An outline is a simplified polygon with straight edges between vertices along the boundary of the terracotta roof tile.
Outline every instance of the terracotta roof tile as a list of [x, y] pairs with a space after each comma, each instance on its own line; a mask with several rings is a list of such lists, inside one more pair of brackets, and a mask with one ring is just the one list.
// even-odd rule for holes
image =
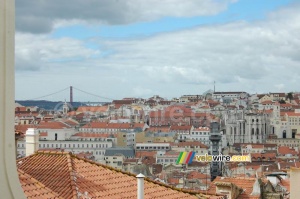
[[[29, 174], [50, 189], [58, 194], [62, 197], [67, 199], [76, 197], [78, 195], [86, 193], [87, 197], [104, 199], [107, 198], [112, 199], [131, 198], [136, 198], [137, 190], [137, 180], [134, 174], [122, 172], [113, 168], [92, 162], [88, 160], [82, 159], [65, 152], [39, 152], [35, 154], [18, 160], [18, 168]], [[196, 197], [196, 193], [190, 194], [188, 192], [184, 192], [153, 181], [146, 178], [145, 180], [144, 187], [145, 199], [154, 198], [164, 198], [173, 199], [178, 198], [202, 198], [201, 194], [197, 193], [200, 197]]]
[[[253, 199], [250, 194], [251, 194], [253, 190], [253, 186], [255, 182], [256, 179], [254, 178], [222, 178], [218, 176], [213, 182], [212, 184], [211, 182], [211, 187], [209, 188], [209, 192], [210, 194], [214, 194], [216, 191], [216, 187], [215, 183], [218, 182], [225, 182], [232, 183], [241, 188], [245, 191], [237, 197], [239, 198], [237, 199]], [[260, 198], [257, 196], [255, 196], [255, 198]]]
[[192, 126], [187, 125], [187, 126], [184, 125], [180, 126], [176, 125], [178, 126], [175, 125], [172, 125], [170, 128], [171, 131], [180, 130], [190, 131]]
[[34, 178], [23, 171], [19, 169], [18, 168], [19, 179], [23, 190], [25, 195], [28, 199], [35, 198], [43, 199], [44, 198], [63, 198], [56, 193]]
[[278, 147], [278, 153], [282, 155], [290, 154], [295, 155], [297, 155], [298, 154], [296, 150], [295, 152], [295, 149], [290, 149], [289, 147], [285, 146], [282, 146]]
[[78, 112], [82, 113], [87, 112], [106, 112], [108, 110], [108, 106], [81, 106], [75, 111]]
[[91, 122], [93, 123], [89, 123], [83, 126], [82, 128], [92, 128], [109, 129], [130, 129], [139, 128], [143, 128], [145, 124], [143, 123], [134, 123], [133, 125], [129, 123], [114, 123], [98, 122]]

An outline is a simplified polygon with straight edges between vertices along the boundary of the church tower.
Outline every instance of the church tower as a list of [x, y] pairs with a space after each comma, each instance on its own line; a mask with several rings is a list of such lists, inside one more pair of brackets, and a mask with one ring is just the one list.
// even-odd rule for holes
[[63, 114], [66, 115], [68, 113], [69, 109], [69, 107], [66, 101], [65, 101], [63, 105]]

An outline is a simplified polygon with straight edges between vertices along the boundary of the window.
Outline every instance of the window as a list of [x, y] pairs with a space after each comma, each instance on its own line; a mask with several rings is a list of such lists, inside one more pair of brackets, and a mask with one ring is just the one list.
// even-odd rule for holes
[[295, 138], [295, 136], [297, 133], [297, 129], [292, 129], [292, 138]]
[[286, 130], [284, 130], [282, 136], [282, 138], [286, 138]]

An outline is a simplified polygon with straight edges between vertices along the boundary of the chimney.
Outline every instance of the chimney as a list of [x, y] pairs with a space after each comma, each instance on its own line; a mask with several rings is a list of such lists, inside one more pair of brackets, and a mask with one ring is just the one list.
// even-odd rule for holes
[[137, 199], [144, 199], [144, 180], [145, 176], [144, 175], [140, 173], [140, 174], [136, 176], [137, 180]]
[[27, 156], [34, 154], [39, 148], [39, 134], [36, 128], [28, 128], [28, 130], [26, 132], [26, 156]]

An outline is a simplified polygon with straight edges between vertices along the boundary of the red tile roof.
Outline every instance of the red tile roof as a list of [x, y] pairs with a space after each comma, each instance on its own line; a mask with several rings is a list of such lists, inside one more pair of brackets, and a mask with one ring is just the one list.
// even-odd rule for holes
[[196, 171], [194, 171], [190, 172], [187, 176], [187, 179], [194, 179], [205, 180], [210, 181], [210, 176], [206, 174], [201, 173]]
[[29, 128], [34, 128], [34, 125], [15, 125], [15, 130], [24, 133], [22, 134], [26, 134], [26, 132], [28, 129]]
[[26, 197], [29, 199], [46, 199], [53, 198], [53, 199], [57, 198], [63, 199], [59, 195], [34, 178], [23, 171], [19, 169], [18, 170], [19, 178], [21, 185], [22, 188]]
[[82, 113], [87, 112], [95, 112], [93, 113], [100, 112], [106, 112], [108, 110], [108, 106], [81, 106], [75, 111], [78, 112]]
[[262, 102], [260, 103], [264, 105], [268, 104], [272, 104], [274, 103], [270, 100], [267, 100]]
[[69, 126], [64, 124], [60, 122], [52, 121], [41, 121], [36, 128], [41, 129], [59, 129], [70, 128]]
[[[43, 184], [52, 191], [56, 193], [60, 196], [67, 199], [76, 198], [80, 194], [86, 193], [88, 197], [106, 199], [137, 198], [137, 180], [135, 175], [117, 170], [110, 167], [95, 163], [85, 159], [81, 159], [69, 153], [63, 152], [39, 152], [32, 155], [18, 160], [17, 167]], [[172, 188], [162, 184], [153, 181], [145, 178], [144, 189], [145, 198], [166, 198], [170, 199], [189, 198], [194, 199], [203, 197], [203, 195], [199, 193], [191, 193], [179, 191], [179, 189]], [[38, 190], [37, 194], [40, 194]]]
[[296, 149], [290, 149], [289, 147], [285, 146], [281, 146], [279, 147], [278, 148], [278, 152], [279, 154], [284, 155], [288, 154], [297, 155], [298, 153], [294, 150]]
[[190, 131], [192, 126], [186, 125], [188, 126], [179, 126], [173, 125], [170, 127], [170, 131], [182, 130], [189, 131]]
[[241, 188], [244, 190], [237, 198], [238, 199], [248, 199], [261, 198], [257, 196], [251, 196], [250, 194], [252, 193], [254, 184], [256, 179], [254, 178], [222, 178], [219, 176], [211, 183], [211, 187], [209, 187], [209, 193], [211, 194], [215, 194], [216, 190], [216, 186], [215, 183], [218, 182], [223, 182], [232, 183]]
[[298, 117], [300, 116], [300, 113], [290, 112], [285, 112], [284, 115], [286, 115], [290, 117], [292, 116], [295, 117], [295, 116]]
[[148, 157], [155, 157], [157, 153], [156, 151], [136, 151], [136, 157], [138, 158], [150, 156]]
[[91, 128], [108, 129], [130, 129], [139, 128], [143, 128], [145, 124], [143, 123], [134, 123], [133, 125], [129, 123], [114, 123], [98, 122], [94, 122], [87, 124], [82, 127], [83, 128]]
[[147, 129], [149, 130], [147, 131], [154, 132], [169, 132], [170, 131], [170, 127], [151, 127]]
[[48, 136], [48, 132], [41, 132], [40, 131], [39, 136]]

